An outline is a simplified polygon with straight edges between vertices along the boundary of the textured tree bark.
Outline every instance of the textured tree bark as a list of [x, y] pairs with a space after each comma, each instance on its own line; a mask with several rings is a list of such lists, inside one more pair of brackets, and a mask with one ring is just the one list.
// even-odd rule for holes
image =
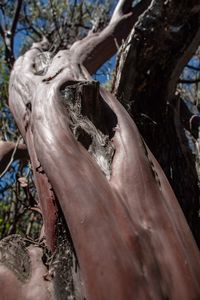
[[192, 57], [200, 42], [200, 9], [198, 1], [185, 1], [184, 3], [175, 0], [171, 1], [153, 1], [151, 5], [142, 16], [139, 21], [133, 29], [123, 49], [116, 79], [115, 92], [118, 98], [128, 110], [133, 117], [139, 129], [147, 144], [163, 168], [165, 173], [170, 181], [198, 244], [200, 247], [199, 190], [199, 185], [198, 178], [195, 168], [195, 157], [188, 148], [188, 143], [185, 137], [184, 126], [188, 126], [184, 122], [180, 122], [184, 119], [183, 110], [183, 106], [180, 101], [179, 97], [175, 96], [175, 90], [181, 73], [188, 60]]
[[[198, 250], [177, 201], [161, 168], [141, 138], [135, 125], [131, 118], [116, 98], [93, 81], [83, 65], [83, 55], [77, 56], [78, 50], [74, 51], [75, 46], [68, 50], [58, 52], [53, 58], [49, 66], [38, 72], [37, 60], [38, 56], [45, 55], [48, 45], [44, 42], [39, 44], [34, 44], [31, 50], [17, 60], [11, 74], [9, 92], [9, 104], [19, 128], [26, 142], [31, 159], [42, 211], [47, 242], [49, 246], [60, 258], [67, 255], [57, 241], [63, 238], [58, 233], [58, 224], [61, 211], [68, 227], [80, 272], [80, 278], [75, 274], [74, 285], [81, 281], [78, 298], [101, 300], [114, 299], [118, 300], [129, 299], [167, 299], [178, 300], [199, 299], [200, 295], [199, 279], [200, 275], [200, 259]], [[65, 294], [69, 286], [58, 287], [60, 273], [68, 276], [59, 265], [52, 277], [55, 299], [60, 299], [61, 289]], [[88, 49], [87, 45], [81, 49], [81, 53]], [[121, 1], [122, 5], [121, 10], [128, 1]], [[98, 44], [95, 36], [94, 40], [94, 47]], [[72, 261], [67, 268], [74, 267]], [[88, 53], [92, 53], [92, 47]]]

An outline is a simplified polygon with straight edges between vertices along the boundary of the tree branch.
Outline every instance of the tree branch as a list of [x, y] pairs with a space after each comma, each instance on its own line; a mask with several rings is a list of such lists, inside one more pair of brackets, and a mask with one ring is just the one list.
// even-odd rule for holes
[[28, 160], [29, 158], [28, 152], [25, 144], [18, 144], [16, 148], [16, 143], [12, 142], [10, 142], [0, 141], [0, 173], [1, 173], [0, 177], [1, 177], [3, 172], [3, 176], [5, 172], [4, 172], [12, 158], [12, 161], [15, 160], [19, 159], [24, 162]]
[[74, 58], [78, 61], [85, 66], [90, 73], [94, 73], [100, 66], [114, 54], [117, 50], [118, 45], [121, 45], [123, 39], [125, 39], [129, 33], [132, 27], [136, 22], [138, 18], [145, 10], [151, 2], [150, 0], [143, 0], [132, 9], [132, 1], [128, 1], [122, 0], [118, 4], [114, 12], [110, 22], [106, 28], [102, 32], [98, 33], [89, 33], [87, 37], [82, 40], [75, 43], [71, 48], [72, 51], [74, 51]]
[[[191, 158], [189, 151], [187, 161], [185, 155], [177, 154], [182, 152], [180, 140], [175, 126], [174, 109], [173, 103], [176, 87], [182, 71], [196, 50], [199, 45], [200, 39], [200, 15], [198, 11], [199, 1], [182, 1], [174, 0], [168, 1], [154, 0], [149, 8], [141, 17], [133, 29], [123, 50], [117, 72], [115, 90], [118, 98], [132, 115], [138, 126], [139, 130], [148, 146], [164, 169], [175, 191], [189, 224], [198, 243], [200, 239], [199, 231], [200, 225], [198, 214], [199, 208], [199, 188], [197, 182], [198, 178], [196, 174], [189, 172], [190, 176], [188, 176], [188, 169], [184, 167], [189, 159], [194, 164], [189, 166], [195, 170], [194, 157]], [[189, 202], [188, 195], [191, 195]], [[144, 119], [144, 115], [149, 117]], [[153, 123], [148, 121], [153, 119]]]
[[197, 12], [197, 5], [198, 1], [188, 2], [184, 4], [178, 4], [176, 0], [170, 1], [165, 4], [160, 0], [156, 0], [152, 4], [139, 21], [133, 30], [127, 43], [120, 62], [116, 85], [116, 89], [118, 98], [124, 101], [129, 105], [134, 98], [134, 110], [145, 114], [154, 119], [160, 116], [162, 120], [161, 113], [157, 113], [157, 109], [165, 109], [165, 105], [167, 101], [171, 101], [178, 81], [183, 68], [194, 53], [200, 42], [200, 23], [199, 12]]
[[191, 65], [186, 65], [187, 68], [197, 71], [200, 71], [200, 67], [196, 67]]
[[13, 54], [13, 49], [14, 37], [16, 30], [17, 25], [19, 18], [20, 13], [23, 1], [24, 0], [18, 0], [16, 8], [15, 13], [11, 27], [11, 49]]
[[[132, 5], [133, 1], [131, 0], [120, 0], [122, 1], [118, 1], [118, 3], [114, 11], [110, 21], [110, 24], [116, 21], [119, 21], [120, 18], [129, 13], [134, 10], [132, 10]], [[144, 1], [142, 1], [143, 3], [144, 5]]]
[[43, 33], [42, 33], [37, 29], [33, 26], [32, 21], [31, 23], [27, 15], [26, 10], [26, 5], [24, 5], [24, 14], [25, 20], [26, 20], [28, 24], [30, 29], [41, 39], [42, 39], [43, 35]]
[[14, 34], [16, 30], [17, 25], [19, 18], [19, 16], [21, 9], [23, 1], [24, 0], [18, 0], [16, 8], [15, 13], [11, 27], [11, 33]]
[[18, 0], [15, 12], [10, 30], [4, 31], [0, 30], [0, 32], [4, 40], [5, 48], [5, 58], [8, 64], [8, 67], [11, 69], [15, 60], [14, 55], [13, 49], [14, 45], [14, 38], [16, 30], [17, 24], [19, 17], [23, 0]]
[[2, 37], [4, 41], [5, 34], [4, 36], [4, 30], [1, 24], [0, 25], [0, 34]]
[[187, 129], [196, 140], [198, 138], [200, 123], [200, 115], [192, 113], [189, 109], [185, 102], [181, 99], [180, 100], [180, 115], [181, 121], [185, 129]]
[[199, 83], [200, 82], [200, 78], [195, 79], [191, 80], [193, 79], [189, 80], [191, 79], [186, 80], [188, 79], [181, 79], [177, 82], [183, 84], [192, 84]]

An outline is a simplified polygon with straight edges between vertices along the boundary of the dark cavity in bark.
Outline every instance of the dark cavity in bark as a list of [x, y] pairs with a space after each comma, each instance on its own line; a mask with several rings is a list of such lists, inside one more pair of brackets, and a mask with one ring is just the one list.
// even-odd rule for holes
[[99, 91], [99, 83], [96, 81], [82, 81], [80, 82], [68, 82], [62, 85], [60, 89], [64, 105], [67, 109], [71, 121], [70, 128], [75, 137], [88, 151], [95, 160], [108, 179], [110, 179], [111, 173], [111, 166], [115, 150], [111, 140], [114, 134], [114, 129], [117, 124], [117, 117], [101, 97]]

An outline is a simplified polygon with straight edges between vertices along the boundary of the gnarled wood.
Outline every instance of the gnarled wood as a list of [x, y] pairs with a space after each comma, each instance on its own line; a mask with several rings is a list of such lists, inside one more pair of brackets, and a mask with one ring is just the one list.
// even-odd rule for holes
[[[82, 64], [85, 60], [76, 55], [83, 44], [81, 52], [85, 49], [84, 41], [68, 50], [58, 52], [53, 58], [49, 66], [38, 73], [35, 62], [43, 50], [44, 44], [37, 44], [16, 62], [10, 78], [9, 103], [15, 118], [28, 147], [39, 192], [46, 233], [49, 244], [54, 245], [54, 233], [56, 224], [54, 200], [57, 199], [57, 206], [60, 206], [71, 235], [83, 282], [86, 298], [90, 300], [159, 299], [186, 300], [200, 298], [200, 259], [198, 250], [174, 195], [159, 165], [141, 138], [133, 121], [116, 98], [92, 81], [89, 74]], [[99, 64], [97, 57], [91, 67], [90, 71]], [[48, 197], [52, 186], [54, 198]], [[93, 54], [96, 44], [93, 39]], [[40, 176], [36, 171], [41, 169]]]
[[[78, 103], [78, 98], [73, 96], [79, 91], [80, 82], [88, 82], [91, 78], [83, 66], [74, 63], [71, 51], [60, 51], [53, 59], [46, 74], [40, 76], [34, 75], [33, 62], [39, 51], [38, 45], [17, 61], [11, 75], [10, 88], [10, 105], [13, 112], [30, 150], [34, 149], [38, 159], [52, 186], [61, 207], [70, 231], [77, 256], [88, 299], [163, 299], [167, 297], [171, 299], [197, 299], [200, 294], [198, 282], [200, 267], [199, 254], [179, 207], [166, 179], [157, 163], [142, 141], [133, 122], [127, 113], [112, 95], [100, 88], [99, 108], [108, 114], [107, 119], [114, 117], [114, 123], [107, 124], [108, 132], [114, 132], [111, 142], [115, 151], [111, 166], [111, 178], [107, 179], [95, 161], [86, 150], [74, 137], [72, 133], [73, 120], [70, 114], [82, 114], [83, 103], [87, 103], [87, 91], [82, 95], [83, 101]], [[63, 86], [68, 87], [68, 93], [64, 101], [75, 103], [67, 106], [63, 102], [61, 91]], [[27, 91], [31, 91], [29, 99], [18, 87], [25, 82]], [[75, 105], [79, 106], [78, 112], [73, 110]], [[27, 101], [31, 109], [27, 112]], [[73, 82], [74, 93], [70, 90]], [[33, 143], [28, 143], [31, 135]], [[91, 106], [84, 106], [85, 111]], [[15, 105], [14, 98], [19, 104]], [[90, 136], [92, 141], [92, 134], [88, 131]], [[91, 120], [91, 111], [88, 115]], [[21, 79], [23, 73], [23, 83]]]

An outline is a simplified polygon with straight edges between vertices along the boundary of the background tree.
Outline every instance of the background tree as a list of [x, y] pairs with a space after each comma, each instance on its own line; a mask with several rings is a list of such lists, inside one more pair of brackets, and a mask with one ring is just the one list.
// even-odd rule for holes
[[[4, 69], [7, 75], [14, 62], [14, 37], [19, 29], [32, 31], [32, 38], [40, 38], [45, 35], [47, 39], [33, 45], [31, 49], [15, 63], [10, 80], [10, 106], [28, 148], [38, 194], [37, 200], [23, 171], [32, 176], [23, 162], [17, 168], [21, 173], [18, 180], [18, 190], [14, 199], [15, 208], [8, 213], [16, 212], [7, 234], [17, 232], [18, 215], [25, 215], [18, 205], [23, 199], [30, 214], [25, 217], [29, 220], [26, 232], [29, 236], [34, 211], [40, 212], [43, 219], [43, 227], [39, 239], [34, 242], [39, 247], [27, 246], [34, 241], [14, 236], [3, 240], [1, 245], [2, 257], [1, 261], [5, 261], [5, 253], [9, 252], [9, 260], [24, 261], [23, 270], [18, 263], [4, 265], [17, 274], [18, 280], [2, 268], [1, 272], [16, 288], [18, 297], [25, 299], [30, 291], [30, 285], [35, 286], [40, 282], [37, 289], [33, 289], [32, 296], [48, 300], [49, 292], [59, 299], [63, 297], [99, 299], [149, 298], [156, 299], [195, 299], [199, 298], [198, 277], [199, 254], [172, 192], [164, 175], [145, 143], [145, 141], [163, 167], [176, 192], [180, 203], [196, 238], [199, 243], [199, 222], [198, 179], [192, 152], [188, 145], [188, 139], [184, 127], [194, 135], [194, 131], [198, 133], [198, 113], [191, 111], [177, 93], [176, 88], [182, 70], [195, 51], [199, 43], [199, 3], [189, 1], [181, 5], [175, 1], [153, 1], [149, 7], [150, 1], [135, 2], [132, 8], [132, 1], [119, 1], [108, 25], [102, 30], [107, 23], [107, 18], [95, 19], [91, 27], [87, 13], [92, 10], [92, 4], [79, 3], [69, 4], [53, 1], [42, 4], [42, 10], [33, 3], [18, 1], [12, 18], [12, 10], [5, 14], [6, 3], [1, 6], [4, 19], [1, 29], [4, 45], [6, 63]], [[108, 58], [114, 54], [133, 26], [132, 33], [123, 45], [117, 67], [113, 89], [116, 95], [136, 121], [144, 139], [141, 139], [133, 122], [113, 96], [93, 82], [87, 72], [94, 73]], [[2, 142], [2, 161], [7, 167], [3, 171], [3, 176], [14, 159], [22, 158], [27, 162], [27, 153], [19, 138], [16, 143]], [[43, 258], [48, 272], [44, 277], [44, 265], [34, 258], [40, 255], [43, 248]], [[12, 299], [14, 291], [4, 288], [5, 297]], [[30, 270], [30, 257], [33, 268], [40, 275], [36, 277]], [[16, 138], [16, 130], [14, 126], [10, 136]], [[47, 18], [47, 10], [52, 12], [52, 18]], [[189, 79], [181, 79], [182, 84]], [[8, 110], [5, 114], [9, 121]], [[195, 63], [191, 68], [198, 68]], [[19, 189], [23, 190], [22, 196]]]

